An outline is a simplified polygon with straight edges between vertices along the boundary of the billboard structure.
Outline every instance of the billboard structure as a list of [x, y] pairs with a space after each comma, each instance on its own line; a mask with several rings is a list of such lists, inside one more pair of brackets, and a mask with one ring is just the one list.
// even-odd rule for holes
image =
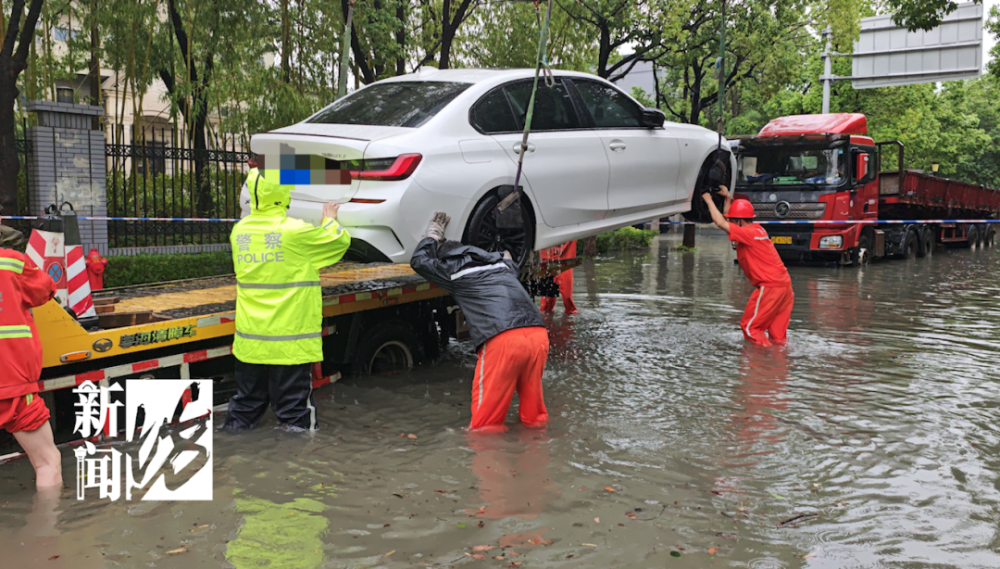
[[[833, 53], [831, 43], [832, 31], [828, 28], [821, 33], [826, 41], [826, 49], [822, 56], [824, 60], [824, 74], [819, 77], [823, 85], [823, 113], [829, 113], [830, 92], [833, 81], [851, 80], [853, 88], [860, 89], [978, 78], [982, 73], [982, 53], [984, 9], [982, 4], [970, 2], [957, 5], [956, 9], [942, 19], [942, 23], [932, 30], [911, 32], [893, 23], [891, 15], [862, 18], [860, 36], [854, 47], [854, 54]], [[833, 76], [831, 60], [833, 55], [851, 55], [853, 60], [852, 77]]]
[[982, 50], [984, 5], [969, 2], [958, 5], [957, 9], [942, 19], [942, 23], [932, 30], [911, 32], [894, 24], [890, 15], [876, 16], [862, 19], [860, 36], [854, 47], [852, 74], [852, 87], [859, 89], [976, 78], [982, 74]]

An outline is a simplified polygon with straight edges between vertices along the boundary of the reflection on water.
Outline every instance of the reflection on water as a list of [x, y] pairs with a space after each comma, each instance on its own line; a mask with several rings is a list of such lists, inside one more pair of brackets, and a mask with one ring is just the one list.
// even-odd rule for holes
[[275, 431], [273, 416], [248, 435], [217, 435], [215, 501], [164, 503], [40, 502], [33, 499], [31, 467], [24, 460], [0, 466], [0, 526], [4, 555], [29, 554], [15, 566], [53, 566], [70, 556], [74, 567], [345, 567], [504, 566], [520, 561], [525, 567], [1000, 567], [1000, 500], [996, 329], [1000, 323], [1000, 256], [991, 251], [945, 251], [931, 259], [880, 263], [863, 270], [795, 266], [791, 271], [796, 297], [788, 348], [745, 345], [737, 323], [751, 288], [733, 263], [734, 253], [718, 231], [705, 231], [694, 254], [671, 252], [680, 236], [663, 236], [647, 254], [589, 261], [575, 273], [579, 315], [546, 317], [552, 346], [544, 381], [551, 422], [543, 433], [514, 426], [505, 434], [464, 433], [475, 357], [470, 347], [453, 344], [440, 362], [401, 377], [345, 381], [318, 392], [325, 429], [310, 436]]

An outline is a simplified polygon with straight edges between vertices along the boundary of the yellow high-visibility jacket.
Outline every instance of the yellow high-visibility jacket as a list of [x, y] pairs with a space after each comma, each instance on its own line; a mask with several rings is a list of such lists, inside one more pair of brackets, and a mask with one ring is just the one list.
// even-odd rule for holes
[[236, 328], [233, 351], [236, 358], [246, 363], [281, 365], [293, 365], [322, 361], [322, 296], [318, 271], [340, 260], [350, 246], [350, 235], [333, 219], [324, 219], [320, 227], [285, 216], [290, 200], [290, 188], [268, 182], [253, 168], [246, 179], [251, 201], [251, 214], [235, 225], [230, 238], [237, 281]]

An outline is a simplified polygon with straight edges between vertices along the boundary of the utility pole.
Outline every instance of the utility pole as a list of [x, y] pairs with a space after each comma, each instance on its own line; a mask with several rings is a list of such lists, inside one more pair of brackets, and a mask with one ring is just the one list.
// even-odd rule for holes
[[345, 27], [342, 40], [342, 48], [340, 58], [340, 68], [338, 82], [337, 98], [339, 99], [346, 95], [348, 63], [351, 40], [352, 21], [354, 1], [350, 0], [349, 4]]
[[832, 72], [832, 63], [831, 59], [832, 55], [832, 29], [828, 27], [822, 31], [822, 35], [825, 40], [825, 50], [822, 55], [824, 62], [824, 74], [821, 78], [823, 85], [823, 90], [822, 113], [827, 115], [830, 111], [831, 86], [834, 79]]

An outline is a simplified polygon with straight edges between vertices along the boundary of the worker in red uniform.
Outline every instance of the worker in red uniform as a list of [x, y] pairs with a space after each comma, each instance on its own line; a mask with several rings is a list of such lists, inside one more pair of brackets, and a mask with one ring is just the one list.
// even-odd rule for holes
[[[573, 269], [568, 269], [552, 278], [558, 286], [560, 296], [563, 297], [564, 313], [577, 315], [578, 311], [572, 298], [573, 284]], [[558, 246], [551, 247], [540, 251], [541, 261], [554, 261], [575, 259], [577, 252], [576, 239]], [[556, 297], [542, 297], [540, 308], [542, 312], [554, 312]]]
[[720, 186], [719, 194], [725, 198], [724, 214], [719, 212], [708, 192], [703, 195], [714, 223], [729, 234], [729, 238], [736, 243], [737, 259], [744, 273], [756, 288], [750, 298], [741, 321], [741, 328], [747, 340], [768, 347], [773, 343], [787, 344], [787, 331], [794, 302], [794, 296], [789, 275], [766, 231], [762, 226], [753, 222], [755, 215], [753, 207], [749, 201], [741, 199], [734, 202], [725, 186]]
[[543, 400], [542, 377], [547, 359], [549, 346], [548, 336], [540, 313], [518, 279], [519, 272], [508, 253], [489, 252], [476, 247], [445, 239], [445, 229], [451, 219], [445, 213], [436, 211], [423, 239], [419, 242], [410, 262], [412, 268], [427, 280], [450, 293], [464, 313], [478, 356], [472, 391], [472, 418], [469, 429], [502, 430], [514, 392], [518, 393], [520, 421], [527, 426], [541, 426], [548, 422], [548, 414]]
[[49, 422], [50, 413], [44, 402], [38, 395], [38, 383], [42, 369], [42, 357], [41, 344], [30, 310], [51, 300], [57, 292], [52, 278], [38, 268], [24, 255], [11, 249], [1, 248], [0, 253], [0, 427], [12, 433], [27, 455], [36, 472], [36, 486], [39, 491], [62, 486], [61, 455], [54, 443], [53, 435]]

